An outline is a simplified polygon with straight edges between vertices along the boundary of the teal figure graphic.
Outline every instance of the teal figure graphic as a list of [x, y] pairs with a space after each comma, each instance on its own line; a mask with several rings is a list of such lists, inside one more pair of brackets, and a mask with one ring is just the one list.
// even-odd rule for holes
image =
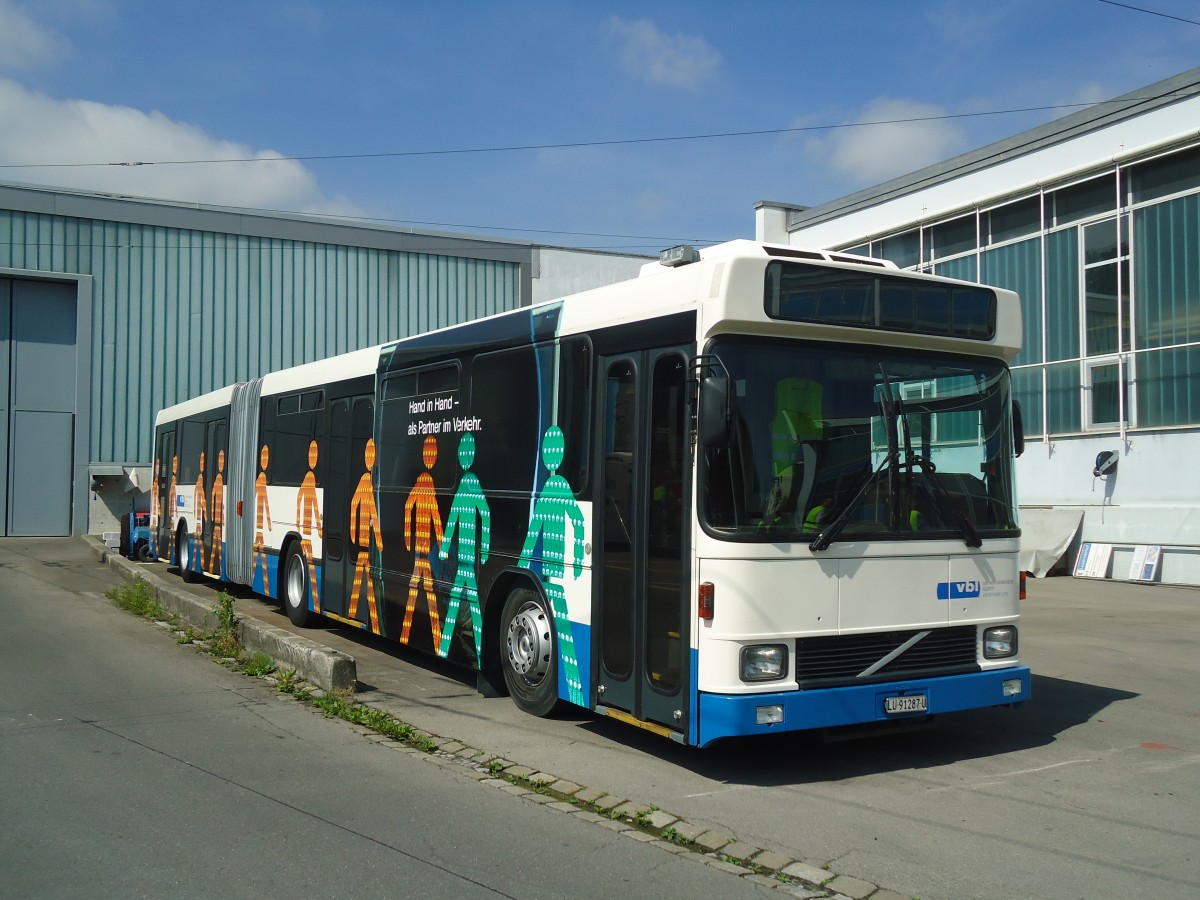
[[572, 560], [574, 579], [581, 576], [584, 551], [584, 518], [567, 480], [556, 472], [565, 455], [565, 438], [558, 426], [550, 426], [545, 432], [542, 445], [543, 462], [550, 474], [534, 506], [529, 531], [521, 551], [520, 564], [528, 567], [540, 536], [542, 540], [541, 579], [554, 611], [559, 653], [571, 702], [583, 706], [582, 687], [564, 590], [559, 581], [566, 576], [566, 529], [568, 521], [573, 525], [574, 539]]
[[444, 561], [448, 558], [453, 537], [457, 534], [456, 578], [449, 594], [449, 601], [438, 654], [447, 658], [463, 594], [467, 596], [473, 629], [477, 661], [481, 662], [482, 620], [476, 576], [476, 555], [480, 566], [487, 561], [490, 547], [490, 509], [477, 477], [470, 469], [475, 457], [475, 439], [468, 431], [460, 439], [458, 455], [463, 474], [445, 525], [444, 536], [439, 552], [440, 559]]

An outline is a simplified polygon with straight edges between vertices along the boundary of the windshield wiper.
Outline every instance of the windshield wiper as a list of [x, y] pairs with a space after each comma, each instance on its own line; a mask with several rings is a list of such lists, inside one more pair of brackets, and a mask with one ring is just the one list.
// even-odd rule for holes
[[935, 490], [934, 497], [950, 503], [935, 502], [938, 512], [948, 516], [957, 525], [966, 546], [973, 548], [982, 547], [982, 541], [977, 532], [965, 514], [953, 508], [953, 498], [939, 479], [932, 477], [936, 470], [932, 461], [915, 453], [906, 464], [910, 473], [919, 468], [924, 476], [923, 481], [928, 484], [932, 484]]
[[853, 497], [838, 516], [816, 536], [809, 545], [809, 549], [813, 551], [822, 551], [827, 549], [846, 524], [859, 501], [886, 466], [891, 465], [893, 461], [890, 453], [873, 472], [869, 473]]

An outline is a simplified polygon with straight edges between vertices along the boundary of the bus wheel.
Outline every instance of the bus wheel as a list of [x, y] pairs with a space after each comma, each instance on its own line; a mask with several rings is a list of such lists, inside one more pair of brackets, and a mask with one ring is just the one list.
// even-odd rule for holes
[[501, 652], [502, 669], [508, 690], [516, 705], [525, 712], [541, 717], [550, 715], [558, 707], [557, 686], [557, 653], [553, 617], [543, 596], [536, 591], [524, 588], [513, 591], [507, 598], [502, 611]]
[[290, 548], [286, 558], [282, 591], [283, 605], [291, 622], [299, 627], [307, 627], [313, 623], [314, 617], [309, 608], [310, 577], [308, 564], [302, 552], [293, 544]]
[[176, 536], [176, 555], [181, 577], [184, 582], [193, 583], [198, 580], [197, 574], [194, 570], [193, 546], [190, 541], [191, 536], [181, 523]]

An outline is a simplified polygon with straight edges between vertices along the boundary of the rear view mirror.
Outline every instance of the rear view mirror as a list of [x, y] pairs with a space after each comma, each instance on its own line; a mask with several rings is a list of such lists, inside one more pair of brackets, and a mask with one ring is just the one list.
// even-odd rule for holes
[[1025, 447], [1025, 439], [1023, 425], [1023, 420], [1019, 401], [1014, 399], [1012, 403], [1013, 431], [1015, 456], [1019, 457], [1023, 454]]
[[699, 390], [698, 433], [699, 443], [708, 448], [728, 447], [732, 442], [732, 408], [729, 378], [723, 370], [717, 371], [711, 370], [700, 377]]

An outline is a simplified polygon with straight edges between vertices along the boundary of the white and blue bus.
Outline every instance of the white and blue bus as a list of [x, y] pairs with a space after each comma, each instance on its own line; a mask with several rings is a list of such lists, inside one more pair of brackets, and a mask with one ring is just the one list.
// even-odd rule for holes
[[698, 747], [725, 737], [887, 722], [916, 723], [941, 713], [1018, 704], [1030, 697], [1030, 674], [1019, 658], [1019, 534], [1013, 463], [1023, 441], [1007, 363], [1018, 352], [1022, 333], [1018, 297], [1009, 291], [899, 270], [887, 261], [737, 240], [701, 251], [675, 247], [634, 280], [266, 375], [165, 409], [155, 420], [154, 553], [192, 579], [207, 576], [247, 585], [280, 602], [297, 625], [320, 616], [392, 638], [478, 670], [481, 690], [506, 691], [521, 709], [540, 716], [571, 703]]

